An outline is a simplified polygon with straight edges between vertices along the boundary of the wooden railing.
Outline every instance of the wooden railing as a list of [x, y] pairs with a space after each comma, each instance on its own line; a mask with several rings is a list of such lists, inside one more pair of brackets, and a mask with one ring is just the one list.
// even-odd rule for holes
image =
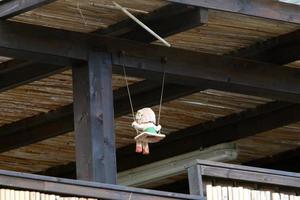
[[[197, 160], [188, 166], [187, 166], [189, 181], [190, 193], [194, 195], [198, 195], [202, 197], [207, 197], [207, 200], [218, 200], [231, 199], [235, 200], [246, 199], [254, 199], [265, 200], [269, 199], [278, 200], [300, 200], [300, 173], [296, 173], [252, 167], [221, 163], [201, 160]], [[217, 178], [220, 183], [216, 183]]]
[[[201, 200], [200, 196], [174, 193], [143, 189], [134, 188], [115, 185], [104, 184], [84, 181], [65, 179], [35, 175], [15, 172], [0, 170], [0, 186], [2, 189], [0, 193], [4, 191], [4, 195], [26, 195], [30, 198], [24, 198], [28, 200], [36, 200], [36, 196], [43, 196], [47, 199], [69, 199], [65, 197], [76, 197], [80, 199], [91, 199], [124, 200], [197, 200]], [[10, 199], [16, 199], [15, 197]], [[34, 198], [30, 196], [35, 196]], [[5, 198], [3, 199], [10, 200]]]

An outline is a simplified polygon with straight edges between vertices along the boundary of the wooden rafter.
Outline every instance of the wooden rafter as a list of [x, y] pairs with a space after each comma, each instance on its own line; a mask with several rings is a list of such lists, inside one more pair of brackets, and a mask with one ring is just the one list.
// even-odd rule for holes
[[269, 39], [264, 42], [260, 42], [256, 44], [251, 46], [251, 48], [246, 47], [235, 52], [230, 53], [229, 56], [243, 57], [244, 58], [257, 60], [265, 62], [274, 63], [280, 65], [284, 65], [295, 61], [300, 59], [300, 29], [295, 31], [281, 35], [277, 37]]
[[11, 0], [6, 2], [5, 2], [0, 5], [0, 19], [5, 19], [13, 17], [20, 14], [31, 10], [38, 7], [54, 2], [56, 0]]
[[283, 170], [287, 171], [300, 172], [300, 147], [298, 147], [298, 148], [285, 151], [272, 155], [265, 157], [260, 158], [244, 163], [244, 165], [259, 167], [267, 168], [272, 169]]
[[34, 63], [29, 61], [15, 60], [11, 60], [0, 64], [0, 92], [6, 91], [7, 90], [36, 80], [41, 79], [54, 74], [64, 71], [68, 67], [65, 67], [57, 65], [46, 64], [40, 63]]
[[[60, 64], [64, 65], [69, 64], [73, 65], [75, 61], [86, 60], [90, 49], [96, 48], [108, 51], [112, 54], [112, 61], [113, 65], [118, 66], [124, 65], [133, 70], [129, 70], [129, 74], [153, 79], [164, 71], [166, 74], [166, 81], [171, 82], [197, 86], [202, 85], [211, 88], [250, 94], [283, 100], [298, 102], [300, 101], [300, 91], [298, 86], [300, 81], [297, 77], [300, 76], [300, 70], [288, 68], [272, 64], [223, 56], [209, 54], [154, 45], [137, 43], [131, 41], [86, 34], [72, 32], [11, 22], [0, 22], [0, 52], [6, 55], [31, 58], [40, 59], [46, 62]], [[161, 58], [167, 58], [167, 62], [162, 65]], [[115, 67], [115, 72], [118, 73], [120, 68]], [[120, 52], [125, 52], [125, 55], [120, 56]], [[21, 32], [17, 30], [25, 30]]]
[[293, 23], [300, 24], [300, 7], [299, 5], [283, 3], [283, 2], [271, 0], [251, 0], [247, 1], [233, 0], [225, 0], [227, 1], [219, 0], [211, 0], [207, 1], [201, 0], [167, 0], [174, 3], [178, 3], [188, 5], [197, 6], [210, 9], [214, 9], [224, 11], [259, 17], [276, 20]]

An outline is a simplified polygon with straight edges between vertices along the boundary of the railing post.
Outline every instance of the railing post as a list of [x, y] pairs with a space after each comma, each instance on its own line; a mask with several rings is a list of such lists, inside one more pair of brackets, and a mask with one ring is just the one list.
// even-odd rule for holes
[[197, 164], [194, 164], [196, 165], [191, 166], [187, 169], [188, 173], [189, 186], [190, 194], [195, 195], [199, 195], [200, 197], [204, 197], [203, 186], [202, 175], [201, 170], [201, 166]]

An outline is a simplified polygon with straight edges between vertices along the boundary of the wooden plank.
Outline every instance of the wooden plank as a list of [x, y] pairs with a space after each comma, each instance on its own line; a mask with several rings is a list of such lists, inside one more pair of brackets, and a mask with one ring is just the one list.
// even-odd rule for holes
[[109, 54], [100, 52], [92, 52], [89, 57], [88, 67], [82, 66], [76, 66], [72, 67], [73, 83], [74, 109], [74, 120], [75, 138], [77, 179], [106, 183], [116, 184], [116, 155], [114, 125], [112, 85], [112, 69], [111, 58]]
[[1, 19], [5, 19], [13, 17], [20, 14], [34, 9], [41, 6], [54, 2], [56, 0], [12, 0], [4, 2], [0, 5], [0, 17]]
[[77, 196], [79, 197], [92, 198], [114, 200], [126, 200], [130, 199], [151, 200], [202, 200], [199, 196], [182, 194], [152, 190], [127, 187], [122, 186], [99, 183], [76, 180], [65, 179], [42, 176], [8, 171], [0, 170], [0, 181], [2, 186], [5, 187], [20, 189], [25, 190], [32, 190], [49, 194], [50, 193], [62, 195]]
[[208, 1], [200, 0], [168, 0], [169, 2], [178, 3], [206, 8], [210, 9], [214, 9], [229, 12], [238, 13], [251, 16], [259, 17], [287, 22], [293, 23], [300, 24], [300, 7], [299, 5], [283, 3], [284, 2], [269, 0], [251, 0], [247, 1], [233, 0], [226, 0], [225, 2], [222, 0], [212, 0]]
[[[208, 88], [238, 92], [273, 98], [283, 100], [300, 102], [300, 89], [296, 86], [300, 84], [300, 79], [296, 78], [300, 75], [299, 69], [293, 69], [271, 64], [248, 60], [189, 51], [180, 49], [171, 48], [155, 45], [136, 43], [135, 42], [81, 33], [75, 33], [43, 27], [39, 27], [11, 22], [0, 22], [0, 52], [4, 54], [12, 54], [15, 56], [25, 56], [29, 59], [32, 56], [48, 62], [55, 62], [58, 64], [71, 64], [76, 60], [87, 60], [90, 45], [97, 45], [97, 48], [103, 48], [113, 53], [113, 64], [120, 66], [124, 65], [132, 69], [131, 74], [154, 79], [165, 70], [167, 77], [165, 81], [195, 86], [202, 85]], [[168, 61], [162, 64], [161, 59], [165, 57]], [[125, 52], [125, 56], [120, 56], [120, 52]], [[116, 72], [120, 72], [120, 68], [116, 67]], [[206, 67], [209, 62], [210, 68]], [[38, 33], [40, 37], [35, 37]], [[21, 32], [17, 30], [25, 30]]]
[[197, 195], [204, 197], [204, 191], [202, 179], [202, 175], [201, 172], [202, 170], [200, 165], [196, 165], [192, 166], [187, 169], [188, 173], [189, 186], [190, 194]]
[[0, 92], [2, 92], [27, 83], [44, 78], [53, 74], [61, 72], [67, 69], [67, 67], [63, 67], [58, 65], [54, 65], [39, 63], [34, 63], [29, 61], [15, 60], [11, 60], [0, 64]]
[[215, 162], [209, 161], [197, 160], [193, 165], [197, 165], [201, 166], [201, 175], [206, 176], [220, 178], [230, 179], [244, 181], [248, 181], [252, 182], [268, 184], [286, 186], [300, 188], [300, 173], [294, 173], [282, 171], [265, 169], [261, 168], [251, 167], [222, 163]]

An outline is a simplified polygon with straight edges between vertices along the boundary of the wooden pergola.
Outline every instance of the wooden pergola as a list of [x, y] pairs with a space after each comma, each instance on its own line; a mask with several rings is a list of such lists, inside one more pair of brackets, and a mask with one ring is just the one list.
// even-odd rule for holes
[[[60, 177], [70, 177], [88, 181], [117, 184], [117, 173], [132, 169], [224, 143], [233, 143], [238, 146], [239, 156], [230, 162], [263, 167], [299, 171], [300, 121], [300, 6], [271, 0], [253, 0], [249, 1], [229, 0], [224, 1], [216, 0], [205, 1], [199, 0], [137, 1], [123, 0], [117, 1], [128, 8], [152, 29], [171, 43], [172, 47], [164, 47], [152, 36], [112, 6], [111, 2], [103, 0], [83, 1], [59, 0], [8, 0], [0, 2], [0, 53], [1, 57], [0, 70], [0, 111], [0, 168]], [[140, 156], [134, 153], [134, 132], [131, 128], [131, 110], [123, 77], [123, 66], [127, 71], [134, 108], [152, 107], [155, 111], [159, 102], [162, 73], [166, 75], [163, 101], [162, 122], [167, 138], [162, 142], [152, 145], [150, 156]], [[167, 183], [182, 179], [178, 176]]]

